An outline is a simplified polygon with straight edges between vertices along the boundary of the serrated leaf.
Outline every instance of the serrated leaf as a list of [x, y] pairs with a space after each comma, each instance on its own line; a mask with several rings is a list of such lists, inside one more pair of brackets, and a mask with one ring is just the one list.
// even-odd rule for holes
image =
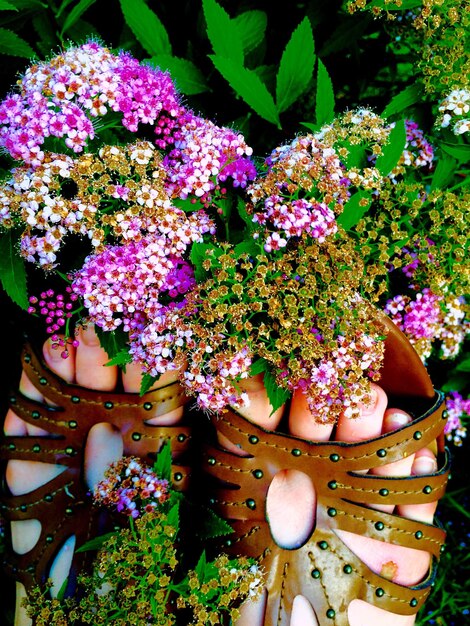
[[247, 54], [256, 48], [263, 41], [267, 25], [267, 17], [265, 11], [255, 10], [247, 11], [235, 17], [233, 21], [236, 25], [245, 55]]
[[355, 19], [350, 16], [343, 20], [332, 34], [323, 45], [318, 55], [323, 58], [335, 52], [341, 51], [351, 45], [356, 45], [362, 35], [367, 29], [371, 20], [370, 15], [361, 15], [359, 19]]
[[300, 122], [301, 125], [305, 127], [309, 130], [314, 133], [320, 130], [320, 126], [317, 124], [312, 123], [308, 122]]
[[108, 541], [115, 533], [111, 532], [106, 534], [105, 534], [91, 539], [75, 550], [78, 553], [84, 552], [92, 550], [99, 550], [107, 540]]
[[[337, 218], [337, 223], [347, 230], [355, 226], [368, 210], [372, 200], [369, 192], [361, 190], [354, 194], [345, 205], [341, 214]], [[363, 207], [360, 202], [368, 199], [368, 203]]]
[[290, 39], [282, 55], [276, 81], [276, 100], [278, 112], [282, 112], [289, 108], [307, 88], [312, 77], [315, 58], [315, 47], [312, 29], [308, 17], [305, 17], [292, 34]]
[[279, 386], [274, 375], [269, 370], [264, 373], [264, 383], [267, 393], [269, 401], [271, 405], [272, 409], [270, 416], [288, 400], [291, 395], [289, 391]]
[[223, 58], [229, 59], [242, 66], [244, 61], [244, 54], [242, 42], [239, 33], [238, 27], [235, 21], [231, 19], [227, 12], [214, 0], [203, 0], [203, 8], [206, 24], [207, 34], [212, 46], [215, 56]]
[[255, 376], [261, 373], [263, 373], [269, 371], [270, 367], [268, 361], [267, 361], [263, 358], [259, 358], [251, 364], [250, 371], [250, 376]]
[[406, 130], [404, 120], [401, 120], [396, 122], [389, 135], [388, 142], [382, 149], [382, 154], [377, 158], [376, 167], [382, 176], [387, 176], [397, 164], [404, 150], [406, 142]]
[[26, 311], [29, 305], [28, 301], [25, 265], [23, 259], [19, 256], [19, 252], [15, 249], [18, 244], [18, 236], [10, 230], [0, 235], [0, 280], [5, 291], [12, 301]]
[[30, 47], [29, 43], [10, 30], [4, 28], [0, 28], [0, 53], [6, 55], [30, 59], [35, 56], [35, 51]]
[[204, 575], [207, 563], [207, 560], [205, 550], [204, 550], [201, 555], [194, 570], [198, 577], [200, 581], [204, 581]]
[[104, 365], [107, 366], [118, 366], [122, 368], [125, 373], [125, 365], [126, 365], [132, 362], [132, 358], [128, 351], [129, 350], [122, 350], [117, 354]]
[[[195, 278], [197, 282], [203, 282], [209, 273], [203, 268], [203, 262], [209, 258], [216, 258], [223, 253], [223, 249], [217, 248], [212, 244], [202, 243], [194, 243], [191, 248], [190, 256], [190, 260], [193, 265], [195, 273]], [[209, 257], [208, 253], [211, 249], [213, 252], [213, 256]]]
[[149, 391], [154, 384], [158, 378], [147, 373], [142, 374], [140, 389], [139, 391], [139, 395], [142, 396]]
[[395, 96], [392, 99], [387, 105], [380, 116], [386, 118], [395, 114], [400, 113], [409, 107], [420, 101], [422, 98], [421, 90], [419, 84], [416, 83], [408, 86]]
[[138, 41], [142, 46], [151, 56], [161, 55], [171, 55], [172, 51], [170, 41], [166, 29], [158, 17], [147, 5], [143, 0], [120, 0], [121, 8], [124, 18], [126, 22]]
[[247, 69], [230, 59], [220, 57], [212, 54], [210, 57], [216, 68], [229, 83], [232, 88], [259, 116], [280, 128], [280, 122], [278, 112], [272, 96], [255, 72]]
[[469, 161], [470, 157], [470, 145], [459, 144], [441, 143], [440, 146], [442, 150], [454, 158], [461, 163]]
[[113, 331], [106, 331], [95, 325], [95, 331], [98, 337], [101, 346], [105, 351], [110, 359], [114, 358], [119, 354], [127, 350], [128, 348], [128, 334], [119, 328]]
[[443, 154], [437, 159], [437, 163], [431, 182], [431, 191], [440, 188], [444, 188], [451, 180], [456, 170], [457, 162], [454, 158], [447, 154]]
[[318, 125], [328, 124], [334, 119], [335, 101], [333, 86], [331, 79], [322, 61], [319, 58], [318, 61], [316, 95], [316, 104], [315, 109], [316, 121]]
[[170, 55], [162, 55], [153, 56], [149, 61], [153, 65], [158, 67], [163, 71], [169, 71], [178, 91], [186, 95], [194, 95], [210, 90], [205, 77], [199, 68], [191, 61]]
[[201, 529], [198, 529], [198, 536], [203, 539], [208, 539], [228, 535], [233, 533], [233, 529], [224, 519], [217, 515], [210, 508], [202, 507], [200, 518], [203, 520]]
[[153, 469], [159, 478], [171, 481], [172, 473], [172, 463], [171, 446], [169, 441], [165, 441], [157, 454]]
[[78, 4], [69, 12], [61, 30], [61, 35], [68, 31], [81, 17], [97, 0], [80, 0]]
[[18, 8], [10, 3], [5, 1], [6, 0], [0, 0], [0, 10], [9, 10], [18, 11]]
[[179, 503], [177, 503], [170, 509], [167, 515], [167, 523], [171, 526], [177, 531], [179, 530], [180, 522], [179, 508], [180, 509]]

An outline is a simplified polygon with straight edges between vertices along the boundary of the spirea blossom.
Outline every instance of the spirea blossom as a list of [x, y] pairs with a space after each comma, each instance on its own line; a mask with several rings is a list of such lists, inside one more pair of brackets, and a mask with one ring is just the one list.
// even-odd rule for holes
[[135, 457], [124, 457], [116, 462], [112, 463], [105, 473], [104, 479], [96, 486], [93, 496], [96, 503], [112, 508], [132, 518], [139, 518], [142, 514], [151, 512], [160, 507], [169, 497], [169, 484], [167, 480], [159, 478], [151, 468]]
[[184, 110], [169, 74], [140, 63], [128, 53], [113, 54], [106, 48], [95, 42], [89, 42], [81, 46], [71, 47], [63, 53], [45, 62], [37, 63], [28, 68], [19, 83], [20, 93], [11, 94], [0, 105], [0, 143], [14, 158], [36, 165], [43, 159], [42, 145], [48, 137], [52, 137], [64, 140], [66, 146], [75, 152], [81, 152], [95, 136], [96, 121], [112, 112], [120, 113], [122, 125], [131, 132], [136, 133], [140, 124], [155, 126], [156, 144], [163, 149], [173, 142], [172, 131], [178, 117]]
[[448, 416], [444, 432], [447, 440], [452, 442], [457, 446], [462, 446], [462, 439], [466, 437], [467, 432], [467, 428], [462, 422], [462, 417], [470, 417], [470, 399], [464, 399], [460, 393], [453, 391], [455, 392], [450, 392], [446, 398], [446, 408], [448, 412]]
[[438, 121], [442, 128], [450, 127], [454, 133], [458, 135], [470, 132], [470, 90], [462, 88], [460, 89], [457, 88], [452, 90], [439, 104], [439, 111], [440, 115]]

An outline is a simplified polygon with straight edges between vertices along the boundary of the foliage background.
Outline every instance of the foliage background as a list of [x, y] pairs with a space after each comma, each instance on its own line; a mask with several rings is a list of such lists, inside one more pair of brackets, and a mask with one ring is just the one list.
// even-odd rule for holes
[[[426, 37], [411, 26], [410, 11], [417, 15], [423, 6], [444, 16], [455, 10], [460, 17], [468, 13], [468, 3], [463, 0], [418, 1], [405, 0], [401, 6], [377, 0], [368, 3], [380, 14], [376, 18], [371, 10], [350, 13], [342, 0], [312, 0], [304, 2], [274, 3], [267, 0], [203, 0], [148, 0], [52, 0], [0, 0], [0, 76], [2, 97], [8, 93], [17, 78], [33, 58], [46, 59], [59, 51], [67, 42], [82, 43], [92, 35], [111, 48], [129, 50], [137, 59], [150, 59], [163, 69], [170, 69], [188, 107], [220, 125], [233, 126], [243, 132], [255, 155], [266, 155], [273, 147], [289, 141], [309, 125], [325, 122], [335, 106], [336, 113], [365, 104], [378, 113], [405, 114], [417, 121], [435, 146], [438, 159], [446, 164], [448, 175], [466, 180], [469, 148], [463, 139], [435, 131], [435, 102], [446, 87], [445, 80], [462, 60], [458, 27], [428, 28]], [[443, 558], [433, 598], [420, 615], [420, 623], [448, 625], [469, 623], [468, 606], [470, 570], [469, 541], [468, 439], [460, 448], [453, 448], [454, 462], [448, 494], [440, 508], [440, 516], [449, 533], [448, 549]], [[1, 301], [3, 361], [9, 368], [2, 378], [2, 412], [5, 408], [7, 389], [16, 384], [18, 373], [13, 356], [18, 352], [27, 320], [2, 292]], [[470, 361], [468, 344], [455, 361], [430, 360], [429, 368], [436, 387], [458, 390], [468, 398]], [[430, 64], [423, 61], [434, 37], [439, 39], [447, 56], [448, 68], [433, 80]], [[0, 624], [10, 624], [12, 606], [3, 606]], [[295, 40], [290, 58], [282, 55], [291, 37]], [[386, 7], [395, 20], [388, 20], [382, 8]], [[1, 581], [3, 589], [9, 588], [11, 581]]]

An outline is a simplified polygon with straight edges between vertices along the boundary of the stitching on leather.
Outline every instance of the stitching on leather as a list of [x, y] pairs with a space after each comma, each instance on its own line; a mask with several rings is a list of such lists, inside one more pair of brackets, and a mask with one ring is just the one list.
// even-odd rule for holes
[[251, 469], [246, 469], [234, 467], [232, 465], [226, 464], [220, 461], [216, 461], [216, 465], [230, 470], [234, 472], [243, 473], [247, 473], [247, 474], [251, 473]]
[[[56, 490], [50, 493], [50, 495], [54, 496], [58, 494], [62, 491], [67, 490], [72, 484], [73, 486], [73, 481], [69, 481], [71, 482], [66, 483], [62, 486]], [[26, 507], [31, 508], [43, 502], [43, 498], [40, 499], [25, 505], [25, 504], [21, 505]], [[21, 506], [9, 506], [7, 510], [13, 511], [17, 511], [21, 510]], [[38, 491], [39, 487], [32, 491]], [[15, 496], [19, 498], [23, 496]], [[74, 504], [78, 504], [75, 501]], [[25, 495], [27, 494], [22, 494]]]
[[[31, 457], [26, 460], [37, 461], [38, 454], [57, 454], [61, 453], [65, 455], [66, 453], [64, 448], [54, 449], [46, 449], [39, 452], [35, 452], [31, 449], [27, 448], [14, 447], [16, 448], [14, 450], [10, 450], [7, 444], [3, 444], [0, 448], [12, 454], [21, 453], [31, 453]], [[18, 460], [16, 456], [4, 455], [10, 460]], [[41, 437], [32, 436], [28, 438], [33, 440], [35, 446], [36, 439]], [[38, 461], [40, 462], [49, 463], [48, 461]], [[53, 463], [56, 465], [62, 465], [59, 463]]]
[[279, 600], [278, 612], [277, 623], [280, 624], [282, 619], [283, 607], [284, 596], [285, 588], [285, 584], [287, 577], [287, 571], [289, 567], [289, 563], [285, 562], [283, 567], [282, 578], [281, 588]]
[[[369, 586], [374, 589], [383, 588], [373, 584], [368, 577], [366, 577], [353, 567], [353, 571]], [[384, 595], [388, 596], [392, 600], [399, 602], [403, 604], [409, 605], [409, 600], [398, 597], [389, 593], [384, 589]], [[330, 550], [342, 563], [346, 563], [346, 560], [333, 548], [330, 545]], [[353, 557], [358, 559], [361, 564], [370, 572], [373, 573], [371, 569], [360, 559], [353, 554]], [[415, 595], [423, 596], [423, 590], [416, 590], [412, 589]], [[396, 585], [398, 584], [390, 580], [384, 579], [388, 583], [386, 584]], [[405, 588], [410, 589], [410, 586], [405, 586]], [[399, 585], [401, 590], [403, 586]], [[347, 563], [350, 565], [349, 560]]]
[[[59, 388], [52, 384], [49, 381], [44, 385], [39, 388], [35, 387], [40, 391], [49, 387], [55, 391], [61, 398], [70, 399], [76, 394], [71, 395], [64, 392]], [[162, 404], [176, 398], [184, 397], [183, 391], [173, 396], [160, 399], [152, 400], [151, 404]], [[121, 402], [115, 403], [113, 408], [130, 408], [136, 406], [143, 407], [144, 399], [141, 406], [135, 402], [131, 403], [125, 403]], [[90, 400], [85, 398], [81, 398], [81, 403], [92, 405], [103, 406], [103, 401]], [[26, 364], [37, 376], [41, 377], [41, 373], [31, 362]]]
[[[281, 450], [285, 452], [291, 452], [292, 448], [281, 446], [275, 443], [271, 443], [260, 438], [256, 445], [270, 447]], [[345, 461], [360, 460], [376, 456], [376, 449], [369, 452], [356, 456], [343, 457]], [[241, 428], [232, 424], [224, 417], [220, 418], [231, 428], [244, 436], [250, 436], [250, 432], [245, 431]], [[302, 456], [312, 458], [320, 458], [327, 459], [330, 457], [330, 453], [325, 455], [302, 451]], [[384, 448], [383, 442], [384, 442], [387, 435], [393, 435], [393, 430], [391, 433], [387, 433], [380, 441], [377, 441], [377, 449]], [[420, 431], [424, 434], [435, 428], [434, 419], [431, 424]], [[385, 448], [388, 450], [392, 450], [397, 447], [403, 445], [403, 440]], [[424, 419], [428, 419], [435, 414], [432, 413]], [[337, 442], [331, 441], [332, 445]], [[276, 433], [274, 434], [278, 435], [281, 433]]]
[[[259, 526], [253, 526], [248, 532], [243, 535], [237, 536], [236, 538], [232, 539], [231, 538], [232, 543], [237, 543], [243, 540], [247, 539], [258, 532], [262, 528]], [[264, 559], [264, 554], [263, 557]]]
[[[344, 484], [338, 482], [338, 487], [351, 491], [355, 492], [359, 492], [375, 494], [378, 493], [377, 489], [367, 489]], [[404, 491], [400, 491], [391, 489], [388, 495], [392, 496], [397, 495], [406, 495], [410, 494], [417, 495], [421, 494], [423, 492], [420, 490], [414, 490], [408, 489]], [[404, 478], [396, 477], [387, 477], [387, 485], [389, 485], [395, 481], [401, 480]], [[386, 497], [384, 497], [384, 503], [386, 503]], [[429, 482], [432, 481], [430, 476]], [[421, 478], [420, 476], [416, 476], [417, 478]], [[431, 477], [436, 479], [438, 477]]]
[[[324, 584], [321, 575], [318, 579], [318, 581], [323, 591], [324, 598], [325, 598], [328, 605], [328, 606], [332, 607], [333, 605], [327, 592], [325, 584]], [[309, 551], [308, 556], [310, 560], [313, 567], [316, 567], [316, 564], [315, 559], [313, 553]], [[336, 613], [333, 619], [332, 624], [336, 624], [337, 622], [336, 617]]]
[[[337, 509], [337, 516], [342, 515], [347, 517], [351, 517], [360, 521], [367, 522], [372, 524], [374, 522], [367, 518], [363, 517]], [[387, 528], [397, 533], [400, 533], [411, 536], [414, 536], [414, 532], [392, 526], [392, 525], [384, 523], [384, 528]], [[441, 546], [442, 542], [431, 537], [423, 534], [423, 539], [427, 540], [428, 542], [436, 544], [437, 546]], [[414, 521], [407, 518], [400, 518], [412, 523]], [[376, 535], [379, 536], [379, 533]]]

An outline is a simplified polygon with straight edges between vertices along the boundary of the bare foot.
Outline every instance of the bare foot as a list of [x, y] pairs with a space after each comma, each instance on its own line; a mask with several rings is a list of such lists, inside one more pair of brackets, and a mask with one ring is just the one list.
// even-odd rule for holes
[[[289, 431], [292, 435], [313, 441], [327, 441], [360, 442], [397, 429], [411, 422], [412, 417], [402, 410], [387, 407], [387, 398], [385, 392], [374, 384], [371, 403], [362, 407], [361, 417], [356, 419], [340, 418], [336, 428], [331, 425], [321, 425], [314, 422], [302, 394], [295, 394], [292, 400], [288, 417]], [[294, 550], [304, 544], [311, 534], [315, 524], [317, 496], [310, 477], [301, 471], [286, 469], [276, 473], [269, 487], [266, 502], [266, 516], [272, 536], [276, 544], [289, 550]], [[393, 544], [337, 529], [337, 534], [350, 550], [374, 572], [399, 584], [407, 586], [417, 584], [426, 577], [430, 566], [430, 556], [428, 552]], [[355, 598], [346, 609], [350, 626], [412, 626], [415, 621], [415, 615], [399, 615], [391, 613]], [[437, 470], [436, 458], [432, 449], [424, 448], [406, 458], [369, 470], [369, 474], [384, 476], [406, 476], [432, 473]], [[282, 408], [269, 418], [271, 409], [260, 376], [249, 381], [247, 391], [252, 401], [250, 407], [244, 411], [244, 417], [264, 428], [275, 431], [283, 416]], [[437, 502], [422, 504], [409, 504], [400, 506], [365, 503], [368, 507], [427, 523], [432, 523]], [[304, 596], [299, 595], [294, 599], [289, 626], [319, 626], [314, 608]], [[266, 593], [256, 604], [248, 602], [243, 605], [237, 626], [263, 626], [266, 601]], [[240, 456], [245, 456], [245, 452], [221, 435], [218, 441], [225, 449]]]
[[[121, 377], [123, 391], [132, 393], [139, 392], [141, 379], [140, 369], [135, 365], [128, 366], [121, 374], [116, 366], [104, 367], [109, 358], [100, 345], [93, 328], [79, 330], [79, 347], [70, 349], [69, 359], [63, 359], [59, 350], [53, 348], [49, 339], [43, 346], [44, 361], [49, 368], [66, 382], [101, 391], [114, 391]], [[122, 433], [108, 421], [93, 425], [88, 434], [84, 457], [84, 478], [87, 486], [91, 491], [102, 478], [108, 465], [122, 456], [124, 447]], [[52, 480], [66, 470], [65, 466], [27, 460], [9, 460], [6, 470], [6, 481], [12, 495], [24, 495]], [[26, 554], [36, 545], [41, 533], [41, 521], [36, 519], [11, 521], [12, 548], [19, 554]], [[71, 536], [63, 543], [50, 567], [49, 575], [53, 582], [51, 594], [56, 595], [69, 575], [75, 544], [75, 537]], [[4, 431], [6, 436], [47, 436], [51, 433], [21, 419], [10, 409], [7, 414], [4, 425]], [[23, 371], [20, 383], [20, 390], [24, 396], [42, 403], [52, 404], [31, 382]], [[27, 595], [22, 583], [17, 583], [17, 594], [15, 618], [15, 626], [29, 626], [31, 622], [21, 604], [21, 600]], [[161, 416], [147, 420], [147, 424], [172, 425], [181, 420], [184, 407], [178, 407]], [[164, 386], [174, 381], [174, 376], [165, 375], [158, 382], [158, 386]]]

